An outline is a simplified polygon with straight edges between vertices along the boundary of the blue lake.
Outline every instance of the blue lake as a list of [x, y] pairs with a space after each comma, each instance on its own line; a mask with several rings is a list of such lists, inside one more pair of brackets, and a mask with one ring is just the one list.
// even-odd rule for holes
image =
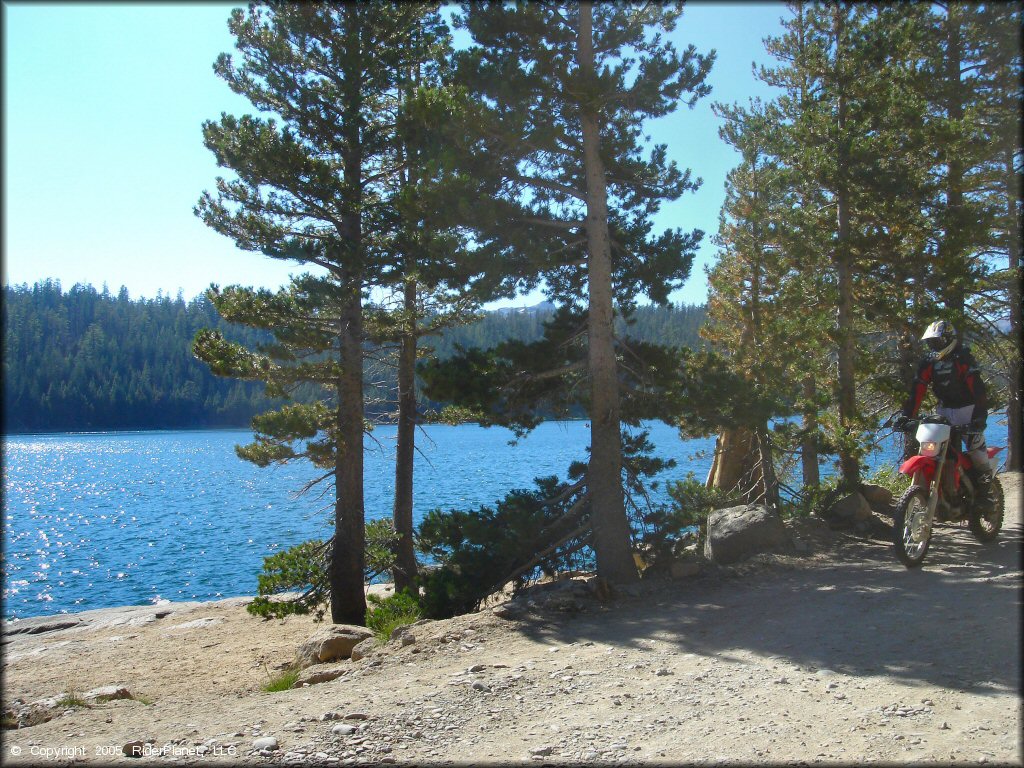
[[[250, 441], [249, 430], [214, 431], [127, 432], [4, 436], [3, 448], [3, 618], [14, 618], [169, 600], [206, 600], [253, 593], [264, 556], [310, 538], [330, 536], [331, 492], [321, 497], [319, 488], [299, 497], [295, 492], [318, 473], [305, 464], [260, 469], [235, 457], [234, 445]], [[572, 461], [584, 459], [590, 431], [587, 422], [546, 422], [513, 446], [509, 430], [472, 425], [427, 427], [417, 435], [415, 520], [434, 508], [469, 508], [492, 504], [511, 489], [530, 487], [535, 477], [563, 474]], [[394, 482], [394, 427], [381, 426], [366, 441], [365, 484], [367, 519], [390, 517]], [[658, 456], [679, 462], [659, 480], [682, 479], [690, 471], [703, 480], [710, 466], [714, 439], [681, 441], [675, 428], [656, 422], [647, 425]], [[890, 445], [873, 457], [873, 466], [894, 463], [896, 450]], [[988, 444], [1005, 445], [1006, 425], [992, 424]], [[652, 496], [655, 502], [667, 499], [662, 481]]]

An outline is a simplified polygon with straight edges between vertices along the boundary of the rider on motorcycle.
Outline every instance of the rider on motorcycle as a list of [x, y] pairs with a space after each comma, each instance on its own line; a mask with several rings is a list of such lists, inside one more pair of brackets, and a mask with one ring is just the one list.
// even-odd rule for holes
[[930, 384], [939, 402], [938, 414], [947, 418], [952, 427], [966, 427], [972, 434], [965, 435], [967, 452], [973, 466], [968, 475], [978, 491], [978, 500], [988, 501], [991, 476], [984, 434], [988, 412], [986, 389], [980, 375], [979, 367], [968, 347], [959, 343], [952, 324], [940, 320], [930, 324], [921, 338], [932, 352], [921, 362], [902, 412], [904, 421], [916, 415]]

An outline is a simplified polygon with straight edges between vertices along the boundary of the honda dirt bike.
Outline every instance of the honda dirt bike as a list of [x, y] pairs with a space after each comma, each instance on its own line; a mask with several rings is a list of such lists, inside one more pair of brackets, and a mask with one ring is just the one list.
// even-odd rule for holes
[[[961, 436], [973, 433], [951, 426], [946, 418], [939, 416], [925, 416], [911, 420], [896, 419], [895, 414], [885, 425], [909, 433], [913, 431], [920, 447], [919, 453], [904, 462], [899, 471], [911, 477], [911, 485], [897, 502], [894, 518], [894, 546], [898, 558], [908, 569], [920, 566], [929, 548], [934, 521], [967, 523], [972, 534], [981, 542], [993, 542], [1001, 529], [1004, 513], [1004, 498], [1000, 482], [993, 471], [987, 500], [978, 498], [978, 490], [968, 474], [973, 465], [969, 456], [961, 450]], [[988, 448], [989, 459], [997, 455], [1003, 448]]]

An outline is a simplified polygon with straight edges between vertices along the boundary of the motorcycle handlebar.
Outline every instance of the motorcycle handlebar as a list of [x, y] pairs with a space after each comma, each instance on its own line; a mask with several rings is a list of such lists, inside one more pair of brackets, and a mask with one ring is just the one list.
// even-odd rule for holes
[[921, 423], [944, 424], [950, 426], [955, 429], [963, 436], [980, 435], [984, 435], [984, 430], [970, 429], [966, 425], [958, 427], [949, 424], [948, 419], [940, 416], [924, 416], [919, 418], [903, 420], [901, 424], [899, 417], [887, 423], [883, 426], [891, 426], [896, 430], [908, 433], [915, 431]]

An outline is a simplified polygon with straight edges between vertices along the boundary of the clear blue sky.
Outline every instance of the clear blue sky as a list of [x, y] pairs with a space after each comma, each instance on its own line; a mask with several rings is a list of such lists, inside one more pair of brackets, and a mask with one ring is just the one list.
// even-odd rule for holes
[[[211, 71], [217, 54], [233, 49], [226, 23], [231, 5], [20, 3], [3, 3], [3, 234], [3, 283], [32, 283], [43, 278], [58, 278], [67, 289], [77, 282], [128, 288], [133, 297], [183, 292], [187, 299], [197, 295], [212, 282], [276, 287], [285, 283], [297, 266], [241, 250], [202, 224], [191, 212], [200, 192], [212, 186], [219, 169], [201, 141], [201, 123], [225, 111], [238, 114], [252, 110]], [[736, 163], [736, 154], [719, 139], [711, 101], [746, 102], [752, 95], [766, 96], [766, 88], [751, 74], [751, 63], [766, 61], [762, 38], [779, 33], [782, 3], [714, 3], [689, 3], [673, 38], [680, 47], [692, 42], [703, 53], [715, 47], [719, 57], [710, 77], [713, 93], [692, 110], [685, 108], [651, 126], [654, 141], [668, 143], [670, 156], [705, 181], [701, 190], [663, 208], [658, 227], [702, 228], [707, 234], [690, 282], [672, 299], [697, 304], [707, 297], [703, 267], [715, 257], [710, 237], [716, 229], [726, 172]]]

